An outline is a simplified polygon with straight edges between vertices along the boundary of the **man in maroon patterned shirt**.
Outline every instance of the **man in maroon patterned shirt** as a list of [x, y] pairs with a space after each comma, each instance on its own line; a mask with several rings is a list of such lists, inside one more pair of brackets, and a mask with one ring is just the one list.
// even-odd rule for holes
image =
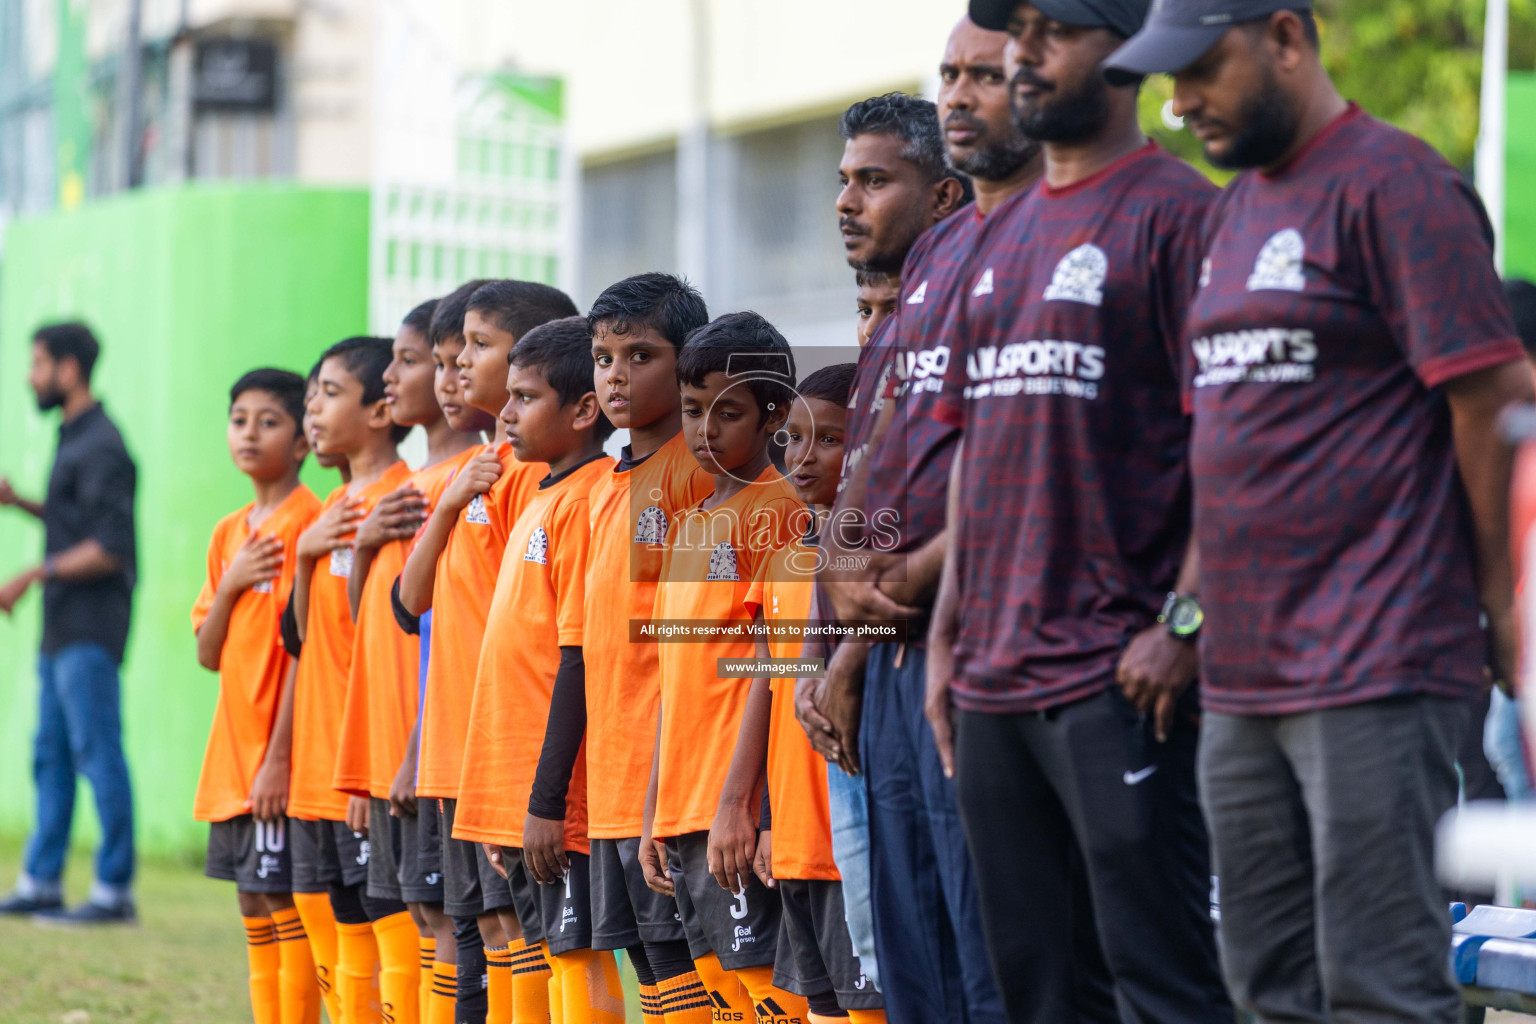
[[[1216, 190], [1202, 175], [1146, 140], [1136, 121], [1137, 85], [1109, 86], [1098, 64], [1141, 26], [1146, 0], [971, 0], [974, 21], [1008, 30], [1013, 109], [1025, 133], [1045, 144], [1045, 179], [991, 216], [975, 248], [938, 414], [964, 431], [953, 465], [944, 574], [930, 636], [928, 710], [940, 751], [952, 757], [995, 972], [1013, 1022], [1114, 1021], [1166, 1024], [1229, 1024], [1233, 1012], [1221, 982], [1209, 912], [1209, 854], [1195, 791], [1195, 648], [1157, 620], [1189, 551], [1188, 421], [1181, 404], [1179, 331], [1199, 273], [1199, 224]], [[1113, 1001], [1085, 985], [1108, 964]]]
[[1419, 140], [1377, 121], [1340, 97], [1323, 69], [1309, 0], [1166, 0], [1135, 39], [1107, 63], [1109, 75], [1175, 74], [1175, 105], [1214, 163], [1244, 170], [1211, 210], [1200, 287], [1186, 324], [1200, 598], [1209, 612], [1202, 640], [1202, 791], [1221, 885], [1223, 962], [1234, 998], [1264, 1021], [1452, 1023], [1461, 1019], [1459, 993], [1447, 965], [1449, 923], [1433, 870], [1432, 829], [1458, 796], [1454, 757], [1473, 695], [1486, 685], [1485, 665], [1503, 673], [1514, 666], [1513, 584], [1508, 552], [1509, 461], [1494, 425], [1504, 406], [1532, 395], [1531, 379], [1492, 262], [1491, 230], [1480, 204], [1452, 167]]

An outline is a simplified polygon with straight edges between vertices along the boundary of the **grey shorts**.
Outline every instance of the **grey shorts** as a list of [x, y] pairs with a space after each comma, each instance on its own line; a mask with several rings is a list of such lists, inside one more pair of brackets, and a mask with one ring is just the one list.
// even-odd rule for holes
[[525, 867], [520, 849], [503, 847], [503, 862], [508, 870], [507, 886], [511, 894], [525, 942], [547, 942], [551, 953], [558, 954], [592, 947], [590, 860], [587, 855], [568, 852], [569, 871], [563, 884], [543, 885], [534, 881]]
[[698, 960], [712, 951], [726, 970], [773, 965], [776, 958], [781, 912], [779, 893], [765, 887], [751, 874], [742, 893], [733, 895], [719, 886], [707, 867], [708, 833], [700, 831], [666, 839], [669, 872], [676, 888], [676, 901], [692, 958]]
[[444, 890], [443, 897], [445, 914], [456, 917], [477, 917], [483, 914], [510, 907], [514, 904], [507, 883], [491, 866], [480, 843], [451, 838], [456, 801], [445, 798], [442, 802], [441, 834]]
[[444, 900], [444, 884], [440, 810], [436, 799], [420, 799], [417, 804], [418, 814], [399, 819], [401, 836], [399, 874], [402, 901], [410, 903], [441, 904]]
[[265, 894], [286, 894], [293, 890], [293, 870], [289, 838], [292, 831], [289, 818], [266, 822], [258, 822], [249, 814], [211, 824], [204, 871], [207, 877], [235, 882], [239, 892]]
[[685, 934], [675, 899], [654, 892], [646, 885], [638, 857], [640, 838], [591, 839], [590, 867], [592, 903], [592, 948], [602, 950], [629, 948], [642, 941], [659, 943], [684, 940]]
[[883, 1008], [883, 999], [861, 969], [847, 929], [841, 881], [780, 879], [777, 886], [782, 902], [782, 923], [776, 953], [774, 985], [805, 997], [833, 990], [843, 1010], [870, 1010]]
[[370, 797], [369, 833], [370, 853], [366, 892], [375, 899], [403, 902], [399, 877], [399, 863], [402, 847], [401, 820], [389, 814], [389, 801]]
[[289, 833], [292, 861], [292, 891], [298, 893], [322, 893], [334, 885], [350, 887], [367, 881], [371, 847], [367, 838], [351, 830], [344, 822], [323, 819], [312, 821], [289, 819]]

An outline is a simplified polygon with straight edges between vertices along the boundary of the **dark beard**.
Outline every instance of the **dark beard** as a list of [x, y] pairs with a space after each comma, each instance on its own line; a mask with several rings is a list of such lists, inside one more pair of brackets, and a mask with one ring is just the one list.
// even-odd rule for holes
[[51, 384], [36, 393], [36, 401], [39, 411], [46, 413], [63, 405], [65, 397], [62, 392], [56, 385]]
[[1041, 95], [1033, 111], [1024, 114], [1015, 100], [1011, 105], [1016, 126], [1028, 139], [1040, 142], [1067, 143], [1083, 141], [1099, 134], [1109, 120], [1109, 86], [1102, 78], [1093, 74], [1078, 91], [1071, 93], [1062, 92], [1059, 85], [1054, 91]]
[[1270, 166], [1280, 159], [1294, 144], [1298, 129], [1299, 115], [1276, 84], [1273, 72], [1266, 71], [1261, 89], [1245, 101], [1241, 116], [1241, 127], [1237, 129], [1226, 152], [1218, 157], [1208, 151], [1204, 154], [1213, 165], [1226, 169], [1243, 169]]
[[1006, 139], [989, 143], [974, 151], [964, 159], [951, 161], [957, 169], [975, 178], [985, 181], [1004, 181], [1014, 176], [1035, 157], [1039, 147], [1036, 142], [1014, 130]]

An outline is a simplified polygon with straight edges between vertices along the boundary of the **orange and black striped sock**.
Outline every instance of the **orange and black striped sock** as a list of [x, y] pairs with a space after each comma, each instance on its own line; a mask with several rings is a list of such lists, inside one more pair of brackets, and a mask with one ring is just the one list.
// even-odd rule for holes
[[455, 964], [438, 962], [433, 964], [432, 979], [432, 992], [430, 1010], [426, 1019], [426, 1024], [454, 1024], [457, 993], [457, 969]]
[[283, 1024], [319, 1024], [321, 999], [309, 941], [297, 909], [289, 908], [271, 913], [280, 959], [280, 1019]]
[[754, 1010], [749, 997], [733, 974], [724, 970], [713, 953], [695, 960], [695, 971], [659, 982], [667, 1024], [711, 1024], [717, 1011], [723, 1014], [737, 1014], [733, 1019], [752, 1022]]
[[513, 981], [511, 973], [512, 952], [507, 946], [497, 947], [485, 947], [487, 970], [487, 1005], [486, 1024], [512, 1024], [514, 1017]]
[[419, 959], [418, 1020], [424, 1023], [428, 1021], [433, 983], [433, 975], [437, 944], [435, 935], [423, 935], [418, 937]]
[[323, 893], [293, 893], [293, 899], [307, 937], [314, 968], [314, 975], [331, 1024], [338, 1024], [343, 1020], [340, 996], [335, 984], [338, 945], [334, 913], [328, 895]]
[[665, 1016], [662, 1008], [660, 990], [658, 984], [648, 984], [641, 982], [639, 986], [639, 1000], [641, 1008], [643, 1024], [665, 1024]]
[[809, 1007], [805, 998], [776, 987], [773, 983], [773, 969], [770, 965], [735, 969], [734, 973], [750, 995], [757, 1020], [762, 1024], [785, 1022], [794, 1020], [805, 1021], [809, 1015]]
[[273, 921], [267, 917], [242, 917], [246, 934], [249, 968], [249, 987], [254, 1024], [280, 1024], [280, 956]]
[[552, 974], [543, 946], [537, 943], [529, 944], [523, 938], [513, 939], [507, 952], [512, 992], [512, 1019], [515, 1024], [548, 1024], [551, 1019], [550, 990], [549, 984]]

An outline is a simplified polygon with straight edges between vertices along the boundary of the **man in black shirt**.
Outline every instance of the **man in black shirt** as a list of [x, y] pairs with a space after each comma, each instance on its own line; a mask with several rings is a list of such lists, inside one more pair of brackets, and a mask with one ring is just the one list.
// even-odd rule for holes
[[[90, 376], [100, 347], [89, 329], [78, 323], [43, 326], [34, 334], [30, 379], [40, 410], [62, 409], [63, 420], [46, 498], [42, 505], [19, 497], [6, 479], [0, 479], [0, 505], [10, 505], [44, 521], [45, 561], [0, 586], [0, 612], [8, 614], [33, 585], [43, 585], [43, 635], [39, 660], [40, 698], [34, 761], [38, 821], [26, 847], [24, 867], [12, 897], [0, 903], [0, 914], [36, 914], [62, 922], [79, 924], [134, 920], [130, 889], [134, 866], [133, 815], [130, 781], [121, 741], [119, 673], [127, 638], [136, 565], [134, 518], [135, 467], [118, 431], [91, 393]], [[103, 836], [96, 863], [96, 879], [86, 903], [70, 911], [63, 907], [61, 879], [72, 820], [77, 773], [92, 784]]]

